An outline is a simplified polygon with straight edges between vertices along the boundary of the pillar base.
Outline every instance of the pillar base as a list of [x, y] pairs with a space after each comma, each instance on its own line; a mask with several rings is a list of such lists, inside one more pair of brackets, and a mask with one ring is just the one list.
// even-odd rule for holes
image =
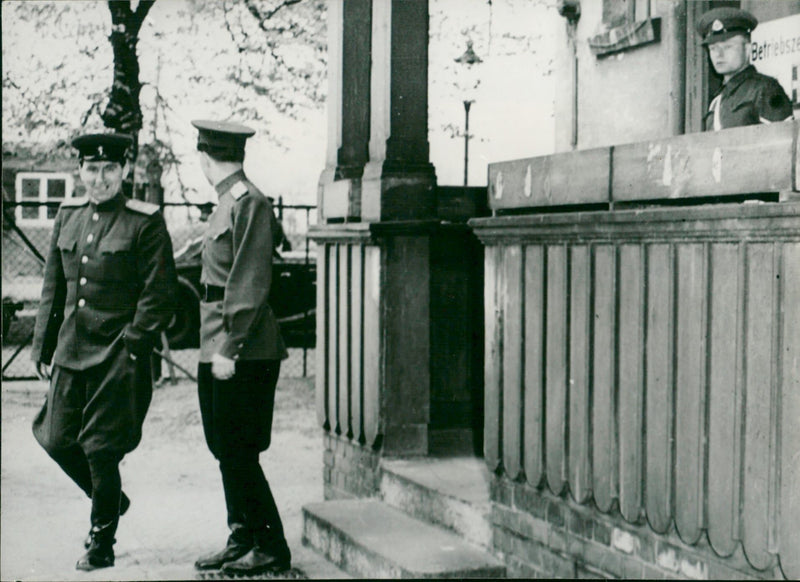
[[339, 179], [339, 170], [335, 168], [327, 168], [321, 175], [318, 187], [318, 202], [321, 222], [333, 221], [337, 222], [358, 220], [360, 216], [362, 182], [360, 177]]

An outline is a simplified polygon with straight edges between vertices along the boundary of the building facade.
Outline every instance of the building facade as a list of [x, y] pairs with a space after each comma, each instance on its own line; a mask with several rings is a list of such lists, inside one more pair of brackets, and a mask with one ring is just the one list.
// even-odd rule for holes
[[[442, 188], [427, 154], [427, 4], [425, 0], [350, 0], [331, 4], [330, 46], [331, 79], [328, 159], [319, 185], [321, 217], [313, 236], [319, 246], [317, 298], [317, 415], [324, 434], [325, 499], [389, 500], [386, 473], [397, 459], [420, 459], [428, 472], [446, 472], [453, 458], [478, 457], [488, 489], [483, 526], [460, 526], [443, 515], [426, 516], [481, 546], [510, 576], [728, 578], [798, 578], [800, 571], [800, 390], [800, 208], [798, 201], [798, 121], [697, 134], [716, 82], [694, 32], [694, 21], [713, 3], [658, 0], [559, 2], [564, 32], [557, 43], [556, 154], [490, 164], [487, 189]], [[307, 508], [306, 538], [337, 563], [362, 576], [376, 573], [320, 537], [318, 508]], [[800, 14], [800, 1], [735, 3], [754, 12], [766, 30], [781, 35], [781, 23]], [[419, 517], [430, 504], [417, 498], [408, 511]], [[348, 512], [372, 511], [373, 505], [351, 505]]]

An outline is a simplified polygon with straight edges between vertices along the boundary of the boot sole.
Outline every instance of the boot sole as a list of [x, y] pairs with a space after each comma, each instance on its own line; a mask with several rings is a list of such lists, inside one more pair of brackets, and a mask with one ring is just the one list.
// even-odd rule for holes
[[218, 571], [223, 568], [225, 564], [230, 562], [224, 562], [218, 565], [199, 565], [196, 563], [194, 564], [194, 568], [199, 571]]
[[301, 580], [308, 579], [300, 570], [293, 569], [283, 572], [277, 572], [273, 573], [269, 572], [260, 574], [237, 574], [225, 573], [221, 571], [205, 571], [196, 573], [197, 580], [261, 580], [288, 579], [292, 579]]
[[223, 566], [220, 573], [231, 576], [240, 576], [242, 577], [255, 576], [267, 574], [279, 574], [287, 572], [291, 570], [291, 564], [287, 565], [277, 565], [254, 568], [246, 570], [239, 570], [227, 569]]
[[197, 560], [194, 564], [194, 568], [199, 571], [212, 571], [219, 570], [227, 564], [235, 561], [243, 557], [249, 550], [236, 557], [231, 558], [220, 562], [216, 562], [212, 564], [204, 565], [200, 565]]
[[91, 571], [99, 569], [114, 567], [114, 562], [107, 564], [97, 565], [89, 563], [83, 563], [85, 564], [80, 563], [76, 564], [76, 569], [80, 571]]

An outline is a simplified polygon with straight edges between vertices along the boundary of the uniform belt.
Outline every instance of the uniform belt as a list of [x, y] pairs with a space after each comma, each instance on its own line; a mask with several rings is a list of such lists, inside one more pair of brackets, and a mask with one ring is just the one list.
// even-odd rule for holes
[[224, 298], [224, 294], [225, 288], [220, 286], [211, 285], [203, 284], [203, 291], [202, 302], [210, 302], [219, 301]]

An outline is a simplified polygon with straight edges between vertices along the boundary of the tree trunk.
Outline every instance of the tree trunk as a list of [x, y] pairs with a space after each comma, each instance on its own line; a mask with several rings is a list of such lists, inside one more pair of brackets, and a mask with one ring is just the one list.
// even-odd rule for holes
[[[130, 159], [132, 166], [138, 151], [138, 133], [142, 126], [142, 114], [139, 99], [141, 88], [139, 77], [140, 71], [137, 52], [138, 35], [145, 17], [156, 0], [141, 0], [135, 11], [131, 10], [130, 0], [109, 0], [107, 4], [111, 15], [112, 31], [109, 38], [114, 53], [114, 76], [109, 101], [101, 116], [105, 126], [118, 132], [129, 134], [134, 139], [130, 154]], [[123, 186], [129, 196], [133, 191], [132, 182], [128, 182]]]

